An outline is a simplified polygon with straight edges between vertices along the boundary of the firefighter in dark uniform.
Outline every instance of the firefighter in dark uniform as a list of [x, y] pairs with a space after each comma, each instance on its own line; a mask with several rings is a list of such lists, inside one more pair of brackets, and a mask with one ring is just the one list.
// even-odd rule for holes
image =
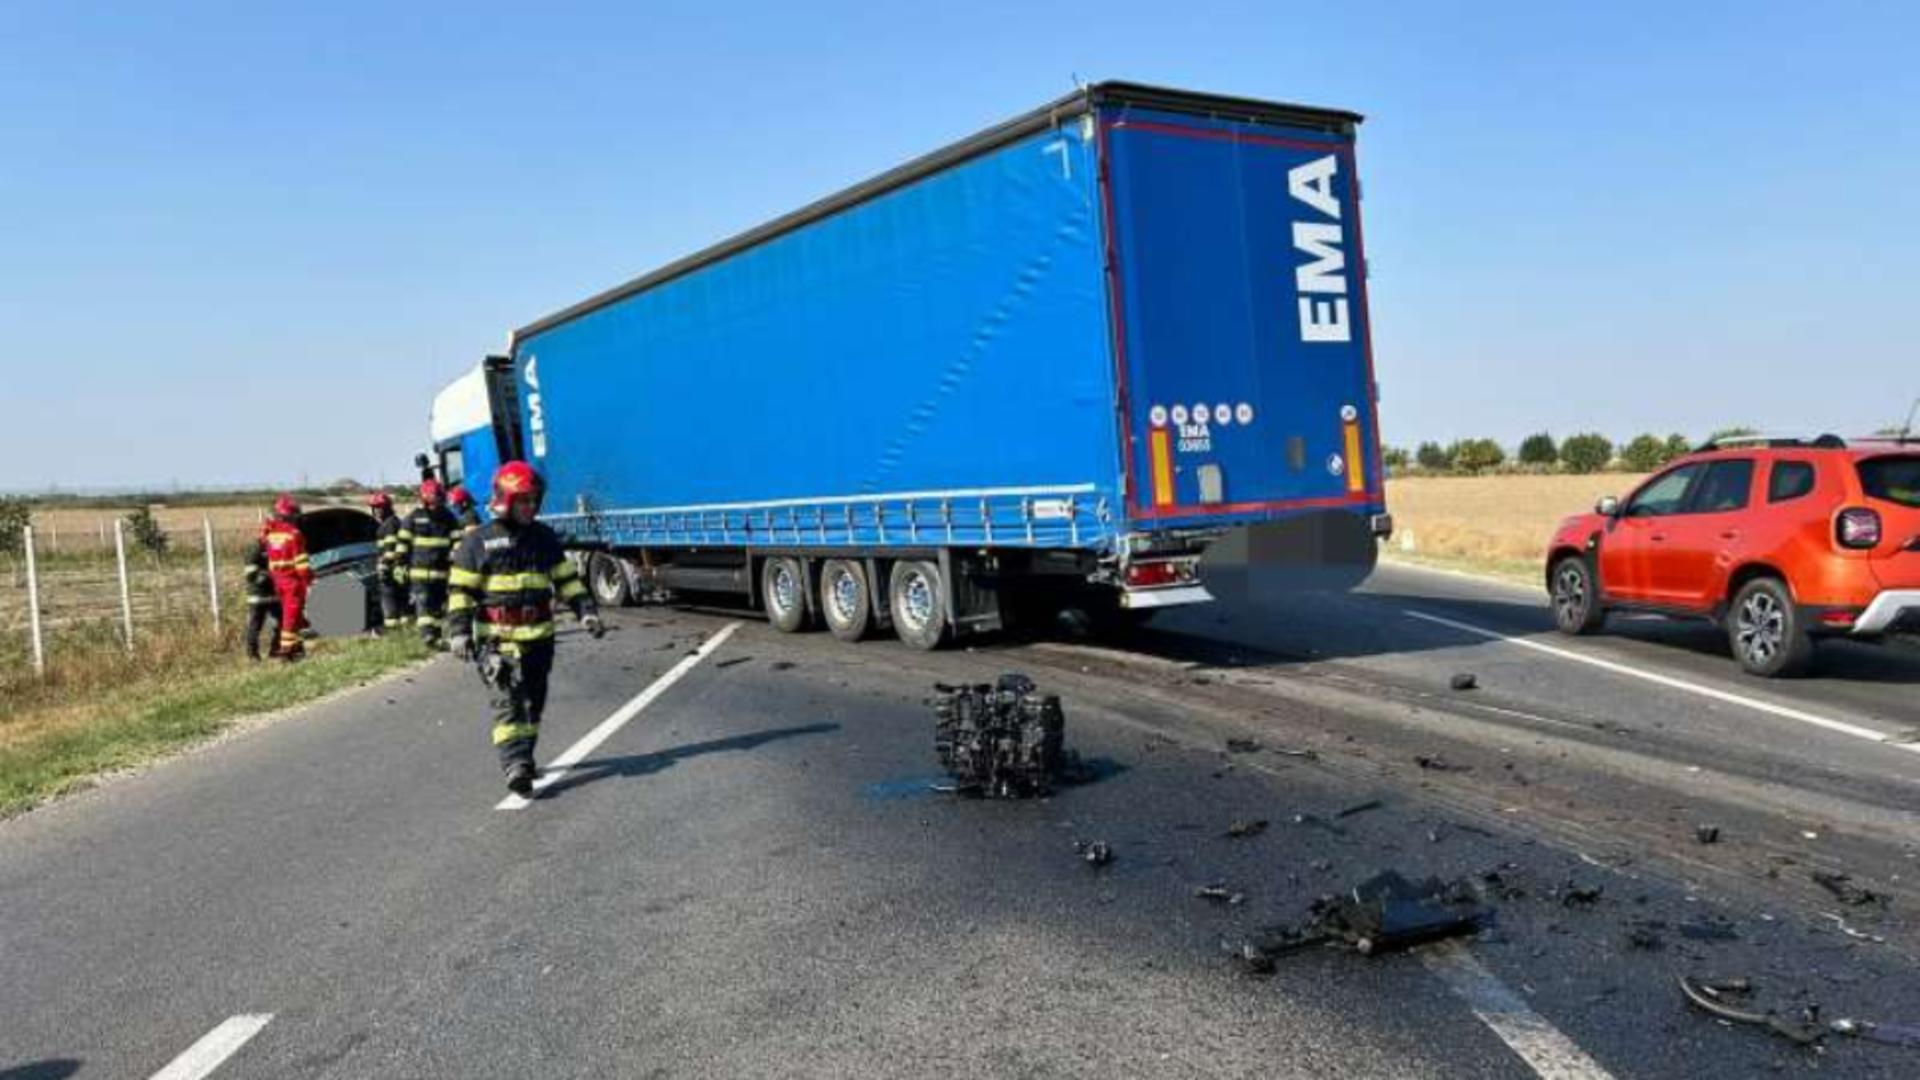
[[534, 751], [554, 658], [555, 599], [566, 603], [591, 635], [600, 638], [605, 631], [585, 583], [551, 528], [535, 520], [543, 493], [543, 479], [525, 462], [508, 462], [495, 475], [490, 508], [494, 519], [463, 540], [454, 555], [448, 606], [449, 644], [455, 656], [473, 660], [477, 644], [482, 672], [494, 690], [492, 740], [499, 754], [508, 789], [523, 797], [531, 792], [535, 777]]
[[385, 492], [375, 492], [368, 497], [368, 505], [378, 525], [376, 536], [378, 555], [379, 596], [383, 620], [383, 631], [390, 633], [407, 626], [411, 615], [406, 580], [407, 550], [401, 536], [405, 521], [395, 512], [391, 496]]
[[448, 502], [451, 510], [460, 525], [459, 539], [463, 539], [479, 529], [482, 523], [471, 495], [463, 485], [456, 484], [448, 491]]
[[459, 531], [458, 522], [444, 504], [443, 489], [438, 480], [428, 479], [420, 484], [420, 504], [407, 517], [400, 533], [407, 552], [407, 572], [414, 614], [423, 642], [430, 647], [438, 647], [442, 641], [442, 624], [447, 597], [448, 575], [453, 545]]
[[246, 654], [251, 661], [261, 660], [260, 639], [270, 618], [274, 624], [274, 636], [269, 639], [268, 657], [277, 658], [280, 654], [280, 645], [277, 639], [281, 613], [281, 607], [273, 577], [269, 569], [265, 541], [257, 541], [248, 558], [243, 579], [248, 611], [244, 640]]

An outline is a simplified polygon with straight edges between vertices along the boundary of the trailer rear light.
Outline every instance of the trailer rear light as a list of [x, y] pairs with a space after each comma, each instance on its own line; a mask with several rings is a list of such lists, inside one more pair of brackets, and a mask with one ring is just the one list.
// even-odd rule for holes
[[1836, 520], [1836, 538], [1841, 547], [1863, 550], [1876, 547], [1882, 539], [1882, 525], [1880, 516], [1876, 511], [1864, 508], [1852, 508], [1841, 511]]
[[1195, 560], [1157, 560], [1136, 562], [1129, 565], [1126, 572], [1126, 585], [1131, 588], [1149, 588], [1191, 583], [1197, 577], [1197, 564]]

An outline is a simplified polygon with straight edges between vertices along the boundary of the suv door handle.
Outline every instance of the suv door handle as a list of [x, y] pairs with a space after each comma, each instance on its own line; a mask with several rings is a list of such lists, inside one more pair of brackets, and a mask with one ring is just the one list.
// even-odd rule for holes
[[1731, 541], [1738, 539], [1740, 534], [1738, 530], [1726, 530], [1719, 534], [1719, 539]]
[[1652, 533], [1648, 539], [1652, 542], [1664, 542], [1667, 538], [1666, 534], [1662, 533]]

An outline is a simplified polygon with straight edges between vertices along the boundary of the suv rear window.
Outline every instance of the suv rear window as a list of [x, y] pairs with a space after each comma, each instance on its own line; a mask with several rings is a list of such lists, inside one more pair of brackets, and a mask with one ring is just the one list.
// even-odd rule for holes
[[1885, 456], [1858, 461], [1857, 466], [1863, 489], [1868, 496], [1920, 509], [1920, 456]]
[[1697, 486], [1691, 498], [1691, 513], [1721, 513], [1740, 510], [1747, 506], [1754, 473], [1754, 463], [1750, 458], [1712, 462], [1703, 479]]

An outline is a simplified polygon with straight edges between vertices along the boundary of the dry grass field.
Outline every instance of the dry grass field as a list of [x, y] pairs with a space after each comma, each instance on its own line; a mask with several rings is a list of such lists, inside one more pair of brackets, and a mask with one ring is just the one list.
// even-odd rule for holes
[[1540, 579], [1542, 550], [1554, 527], [1566, 516], [1590, 510], [1600, 495], [1612, 494], [1624, 497], [1644, 477], [1630, 474], [1609, 473], [1588, 475], [1499, 475], [1476, 477], [1408, 477], [1388, 481], [1387, 504], [1395, 519], [1396, 533], [1388, 548], [1388, 556], [1534, 580]]

